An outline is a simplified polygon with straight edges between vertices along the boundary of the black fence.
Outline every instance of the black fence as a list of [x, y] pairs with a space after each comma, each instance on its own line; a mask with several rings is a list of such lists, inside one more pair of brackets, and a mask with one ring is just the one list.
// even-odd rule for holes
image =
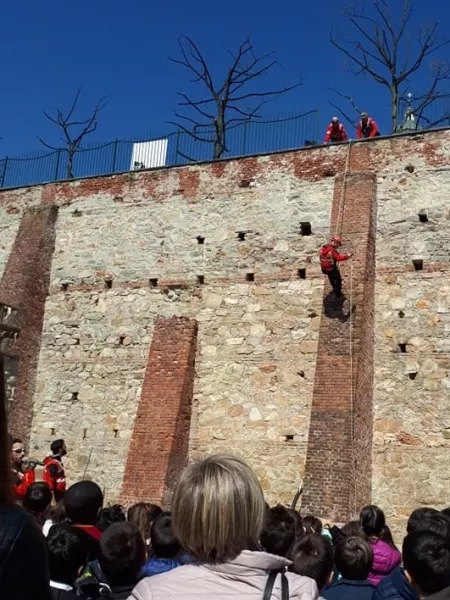
[[[195, 133], [209, 142], [199, 141], [184, 131], [176, 131], [164, 136], [149, 136], [138, 139], [122, 140], [117, 139], [104, 144], [85, 145], [76, 152], [71, 167], [67, 150], [63, 149], [50, 152], [38, 152], [15, 157], [7, 156], [0, 160], [0, 187], [18, 187], [54, 181], [113, 173], [154, 166], [169, 166], [193, 163], [199, 161], [211, 160], [213, 156], [213, 132], [211, 128], [203, 128]], [[286, 150], [316, 143], [319, 138], [319, 114], [316, 109], [308, 112], [271, 119], [262, 119], [239, 125], [228, 130], [226, 143], [227, 151], [223, 154], [223, 158]], [[137, 143], [155, 142], [149, 162], [135, 157]]]

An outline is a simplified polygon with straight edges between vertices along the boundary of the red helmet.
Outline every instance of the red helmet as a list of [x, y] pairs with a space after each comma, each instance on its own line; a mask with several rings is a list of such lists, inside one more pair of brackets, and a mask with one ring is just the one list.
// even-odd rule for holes
[[333, 242], [340, 246], [342, 245], [342, 240], [340, 236], [333, 236], [331, 240]]

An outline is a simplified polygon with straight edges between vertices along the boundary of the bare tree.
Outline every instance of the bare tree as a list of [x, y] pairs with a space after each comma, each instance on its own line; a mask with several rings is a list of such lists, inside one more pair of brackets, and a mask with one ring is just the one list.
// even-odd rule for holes
[[[430, 82], [428, 89], [416, 96], [414, 110], [418, 120], [426, 121], [426, 112], [436, 101], [450, 96], [442, 91], [442, 83], [450, 80], [450, 63], [445, 60], [432, 60], [438, 51], [450, 43], [450, 39], [440, 37], [438, 33], [439, 23], [435, 22], [424, 26], [415, 34], [415, 44], [411, 27], [411, 18], [413, 11], [412, 0], [403, 0], [400, 19], [397, 24], [391, 13], [388, 0], [372, 0], [372, 10], [370, 15], [351, 10], [345, 13], [355, 31], [356, 39], [338, 40], [331, 31], [330, 38], [331, 44], [336, 48], [348, 59], [356, 74], [370, 77], [377, 83], [387, 88], [390, 100], [392, 131], [398, 130], [400, 117], [399, 110], [400, 102], [405, 99], [411, 85], [411, 79], [417, 72], [429, 68]], [[450, 116], [447, 111], [437, 119], [427, 125], [435, 126], [447, 120]]]
[[341, 106], [333, 102], [329, 101], [329, 104], [338, 111], [351, 126], [357, 126], [357, 122], [359, 121], [361, 113], [362, 112], [352, 97], [337, 90], [333, 88], [329, 88], [329, 90], [335, 93], [349, 104], [353, 112], [352, 114], [343, 109]]
[[106, 97], [101, 98], [95, 106], [90, 116], [84, 120], [75, 120], [74, 115], [81, 92], [81, 87], [77, 92], [70, 108], [65, 116], [63, 112], [60, 108], [55, 108], [56, 116], [54, 117], [43, 110], [43, 113], [47, 119], [59, 127], [62, 132], [61, 140], [65, 146], [54, 146], [44, 141], [42, 138], [38, 137], [39, 141], [47, 148], [57, 151], [63, 151], [67, 152], [67, 159], [66, 176], [69, 180], [74, 177], [73, 168], [74, 155], [80, 150], [81, 144], [86, 136], [92, 133], [96, 130], [98, 122], [98, 116], [100, 112], [107, 104]]
[[[185, 93], [180, 93], [181, 100], [178, 105], [184, 109], [192, 109], [191, 116], [175, 112], [175, 116], [189, 124], [191, 129], [179, 122], [170, 122], [198, 141], [213, 143], [213, 159], [219, 159], [227, 149], [227, 132], [233, 128], [261, 117], [259, 110], [272, 97], [279, 96], [301, 85], [301, 83], [270, 91], [258, 91], [248, 86], [252, 82], [267, 75], [277, 64], [273, 52], [259, 57], [255, 56], [252, 42], [248, 38], [241, 44], [235, 54], [230, 53], [231, 61], [229, 68], [219, 84], [215, 83], [205, 58], [195, 43], [188, 36], [182, 36], [179, 40], [181, 58], [171, 58], [172, 62], [182, 65], [194, 75], [191, 83], [201, 83], [206, 94], [196, 101]], [[208, 131], [212, 131], [212, 137], [206, 137]], [[187, 158], [192, 158], [180, 153]]]

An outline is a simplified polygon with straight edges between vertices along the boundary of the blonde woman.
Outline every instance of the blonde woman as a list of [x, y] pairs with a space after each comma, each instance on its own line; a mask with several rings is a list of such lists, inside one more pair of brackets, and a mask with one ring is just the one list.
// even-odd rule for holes
[[175, 569], [167, 573], [143, 579], [134, 589], [129, 600], [232, 600], [244, 598], [248, 600], [293, 600], [315, 600], [319, 597], [316, 583], [311, 579], [291, 573], [284, 573], [291, 562], [285, 558], [261, 552], [259, 541], [265, 518], [265, 504], [262, 491], [255, 474], [243, 460], [233, 456], [217, 455], [190, 465], [183, 473], [177, 486], [172, 503], [173, 526], [174, 532], [184, 549], [193, 557], [195, 562]]

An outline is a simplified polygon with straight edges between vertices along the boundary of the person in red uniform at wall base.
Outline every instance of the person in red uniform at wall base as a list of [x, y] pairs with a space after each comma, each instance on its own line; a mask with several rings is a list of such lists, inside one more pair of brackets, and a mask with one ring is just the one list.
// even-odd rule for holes
[[50, 447], [52, 455], [44, 459], [44, 468], [43, 479], [49, 486], [53, 494], [56, 503], [60, 501], [64, 496], [66, 489], [66, 481], [64, 467], [62, 461], [62, 457], [66, 455], [67, 451], [65, 442], [63, 439], [53, 440]]
[[339, 298], [342, 296], [342, 280], [337, 263], [351, 258], [352, 254], [339, 254], [338, 249], [342, 244], [342, 239], [338, 236], [334, 236], [328, 244], [322, 246], [319, 252], [319, 256], [322, 273], [327, 275], [336, 297]]
[[325, 136], [324, 143], [328, 143], [343, 142], [348, 140], [347, 134], [343, 124], [339, 122], [338, 117], [333, 117], [331, 122], [327, 128]]
[[12, 443], [10, 457], [13, 486], [15, 494], [17, 500], [22, 501], [26, 494], [28, 487], [35, 482], [34, 468], [25, 468], [23, 467], [25, 455], [25, 448], [21, 438], [13, 438]]
[[377, 123], [376, 124], [375, 120], [369, 117], [367, 112], [362, 112], [360, 120], [357, 127], [357, 139], [366, 138], [371, 138], [379, 136], [380, 134]]

